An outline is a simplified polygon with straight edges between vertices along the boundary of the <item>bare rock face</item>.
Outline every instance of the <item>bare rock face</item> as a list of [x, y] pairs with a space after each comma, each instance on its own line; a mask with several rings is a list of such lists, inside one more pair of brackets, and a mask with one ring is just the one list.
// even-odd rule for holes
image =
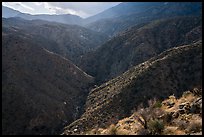
[[192, 103], [191, 106], [190, 111], [193, 113], [202, 113], [202, 97], [199, 98]]

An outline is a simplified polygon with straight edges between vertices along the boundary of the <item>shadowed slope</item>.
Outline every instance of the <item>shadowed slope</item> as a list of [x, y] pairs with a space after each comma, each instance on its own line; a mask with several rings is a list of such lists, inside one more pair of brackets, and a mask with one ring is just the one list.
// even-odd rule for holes
[[202, 75], [202, 42], [200, 41], [191, 45], [186, 45], [170, 49], [152, 58], [151, 59], [132, 68], [116, 78], [113, 79], [92, 90], [89, 94], [88, 98], [86, 102], [86, 110], [82, 117], [71, 124], [65, 128], [64, 134], [76, 134], [83, 133], [83, 131], [89, 130], [98, 127], [106, 127], [111, 124], [113, 124], [119, 120], [130, 115], [132, 109], [141, 103], [145, 103], [143, 104], [146, 105], [147, 101], [154, 98], [163, 99], [173, 94], [176, 96], [181, 96], [183, 91], [190, 89], [194, 87], [201, 87]]
[[70, 61], [62, 57], [43, 48], [41, 44], [49, 43], [49, 41], [44, 41], [44, 39], [38, 39], [39, 42], [36, 43], [35, 38], [38, 36], [31, 35], [14, 28], [3, 28], [2, 37], [3, 41], [2, 46], [2, 126], [3, 134], [55, 134], [60, 133], [64, 124], [69, 123], [78, 118], [83, 111], [84, 104], [90, 87], [93, 81], [92, 77], [88, 75], [76, 66]]

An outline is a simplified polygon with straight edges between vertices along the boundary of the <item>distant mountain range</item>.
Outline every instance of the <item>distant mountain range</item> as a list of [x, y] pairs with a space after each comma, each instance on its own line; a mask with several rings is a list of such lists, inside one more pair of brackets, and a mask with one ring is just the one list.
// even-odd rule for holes
[[67, 24], [77, 24], [77, 25], [81, 24], [82, 18], [78, 16], [69, 14], [59, 15], [51, 15], [45, 14], [33, 15], [25, 13], [22, 13], [16, 10], [14, 10], [10, 8], [3, 6], [2, 7], [2, 17], [6, 18], [13, 17], [20, 17], [27, 20], [34, 20], [38, 19], [43, 20], [54, 22], [57, 22]]
[[184, 16], [195, 15], [199, 16], [202, 15], [202, 8], [201, 3], [197, 2], [130, 2], [126, 2], [118, 5], [112, 8], [94, 16], [86, 19], [87, 20], [93, 19], [89, 23], [85, 25], [86, 27], [96, 31], [104, 33], [110, 36], [116, 35], [118, 33], [138, 24], [145, 23], [149, 22], [153, 20], [164, 18], [179, 16]]
[[97, 48], [102, 44], [108, 39], [108, 37], [102, 34], [85, 28], [80, 26], [56, 23], [40, 20], [35, 20], [31, 21], [29, 20], [25, 20], [21, 18], [16, 18], [12, 17], [14, 18], [7, 18], [9, 19], [3, 18], [2, 21], [3, 25], [3, 29], [5, 28], [9, 28], [11, 27], [21, 29], [24, 33], [29, 34], [34, 34], [39, 36], [35, 38], [35, 39], [37, 43], [39, 38], [40, 38], [47, 42], [47, 44], [42, 44], [43, 47], [50, 51], [58, 54], [71, 60], [75, 63], [78, 58], [79, 58], [84, 54]]
[[145, 22], [152, 21], [150, 20], [165, 18], [175, 16], [181, 16], [198, 15], [198, 16], [202, 14], [202, 6], [201, 2], [124, 2], [93, 16], [83, 19], [81, 17], [74, 15], [69, 14], [63, 15], [42, 15], [44, 14], [37, 15], [33, 15], [22, 13], [20, 13], [20, 12], [7, 7], [2, 6], [2, 17], [20, 17], [29, 20], [40, 19], [48, 21], [52, 21], [61, 23], [70, 24], [74, 24], [84, 26], [90, 29], [107, 34], [108, 36], [112, 36], [119, 32], [125, 30], [129, 27]]

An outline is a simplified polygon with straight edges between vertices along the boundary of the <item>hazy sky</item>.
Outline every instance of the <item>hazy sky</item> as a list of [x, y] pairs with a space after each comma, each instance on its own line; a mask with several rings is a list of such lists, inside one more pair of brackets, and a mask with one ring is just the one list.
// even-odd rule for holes
[[35, 14], [72, 14], [80, 16], [84, 18], [91, 16], [103, 11], [120, 3], [121, 2], [2, 2], [2, 5], [19, 11], [24, 13]]

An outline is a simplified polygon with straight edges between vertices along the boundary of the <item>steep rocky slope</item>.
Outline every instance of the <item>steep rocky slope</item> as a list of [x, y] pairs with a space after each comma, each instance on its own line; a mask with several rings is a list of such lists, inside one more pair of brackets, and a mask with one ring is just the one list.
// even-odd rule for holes
[[110, 37], [115, 35], [120, 32], [125, 30], [130, 27], [138, 24], [148, 22], [157, 19], [180, 16], [187, 16], [192, 15], [201, 16], [202, 14], [202, 4], [199, 2], [124, 2], [120, 4], [105, 11], [94, 16], [88, 18], [84, 20], [84, 22], [88, 21], [91, 22], [85, 25], [85, 26], [90, 29], [109, 35]]
[[169, 96], [169, 98], [162, 101], [153, 99], [148, 101], [148, 108], [139, 107], [135, 110], [133, 110], [133, 114], [129, 117], [127, 117], [119, 121], [115, 125], [113, 124], [108, 127], [104, 129], [100, 128], [93, 129], [84, 133], [84, 134], [89, 135], [202, 135], [202, 89], [197, 88], [193, 88], [193, 89], [189, 91], [185, 91], [181, 97], [177, 98], [173, 95]]
[[49, 51], [42, 47], [43, 44], [49, 44], [49, 41], [44, 41], [44, 39], [40, 39], [36, 40], [36, 36], [29, 33], [28, 34], [16, 28], [4, 28], [3, 26], [2, 31], [2, 103], [2, 134], [19, 134], [59, 134], [61, 131], [64, 124], [73, 122], [76, 119], [83, 113], [83, 109], [89, 89], [93, 82], [93, 77], [89, 76], [70, 61], [54, 53]]
[[109, 81], [94, 89], [90, 92], [86, 102], [86, 109], [84, 114], [77, 120], [65, 128], [64, 134], [79, 134], [91, 129], [99, 127], [104, 128], [110, 125], [110, 124], [114, 124], [119, 120], [126, 117], [131, 115], [131, 111], [135, 107], [142, 103], [147, 107], [147, 101], [154, 98], [160, 99], [164, 99], [170, 95], [174, 94], [177, 97], [182, 95], [182, 92], [191, 89], [195, 87], [201, 87], [202, 81], [202, 41], [195, 42], [197, 43], [173, 48], [163, 52], [147, 61], [140, 64], [132, 68], [121, 75]]
[[178, 18], [163, 19], [154, 21], [144, 25], [138, 25], [132, 28], [117, 35], [93, 52], [91, 52], [83, 56], [80, 64], [79, 62], [79, 66], [89, 74], [96, 77], [96, 80], [101, 83], [117, 76], [121, 74], [128, 69], [133, 66], [143, 62], [169, 48], [174, 47], [185, 44], [187, 44], [202, 38], [202, 19], [199, 17], [176, 17]]
[[2, 23], [5, 28], [9, 28], [11, 27], [20, 29], [24, 31], [25, 33], [30, 34], [35, 34], [37, 37], [34, 39], [36, 40], [44, 38], [44, 41], [49, 41], [54, 44], [42, 44], [42, 46], [50, 51], [51, 51], [69, 59], [75, 63], [76, 65], [76, 60], [82, 55], [87, 52], [90, 51], [94, 50], [102, 44], [107, 40], [106, 36], [97, 32], [75, 25], [67, 25], [58, 23], [54, 23], [40, 20], [34, 20], [30, 21], [24, 20], [20, 18], [11, 18], [7, 19], [3, 18]]

